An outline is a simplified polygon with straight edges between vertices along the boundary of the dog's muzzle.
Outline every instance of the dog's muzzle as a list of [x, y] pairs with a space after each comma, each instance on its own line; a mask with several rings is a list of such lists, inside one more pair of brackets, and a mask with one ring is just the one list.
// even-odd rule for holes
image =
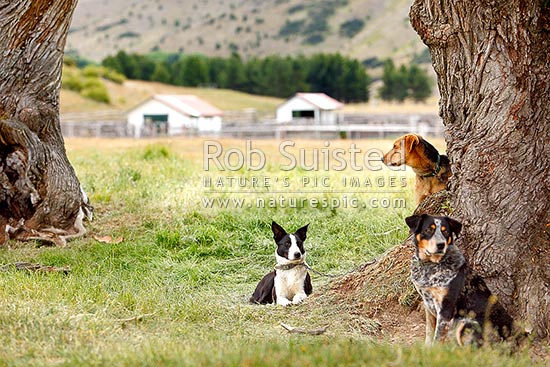
[[300, 252], [295, 252], [293, 255], [293, 260], [300, 260], [302, 257], [302, 253]]

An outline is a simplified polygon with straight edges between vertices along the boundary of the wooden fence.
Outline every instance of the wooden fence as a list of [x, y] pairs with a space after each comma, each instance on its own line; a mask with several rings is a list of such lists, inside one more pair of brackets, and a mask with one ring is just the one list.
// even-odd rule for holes
[[62, 132], [65, 137], [126, 137], [131, 135], [127, 125], [125, 113], [114, 110], [107, 110], [90, 113], [66, 113], [61, 115], [61, 126]]
[[[294, 138], [312, 138], [323, 139], [346, 138], [350, 139], [391, 137], [408, 133], [417, 133], [424, 136], [443, 137], [444, 127], [440, 118], [434, 114], [419, 114], [415, 115], [403, 114], [340, 114], [336, 124], [316, 124], [310, 119], [297, 120], [287, 123], [278, 123], [273, 120], [262, 119], [253, 123], [246, 119], [236, 119], [232, 121], [231, 115], [224, 116], [221, 132], [201, 132], [185, 130], [182, 135], [187, 136], [206, 136], [248, 138], [273, 138], [277, 139]], [[61, 124], [63, 135], [67, 137], [79, 136], [84, 137], [133, 137], [133, 132], [128, 126], [124, 115], [117, 111], [104, 111], [99, 113], [90, 114], [86, 113], [65, 114], [61, 116]]]
[[415, 133], [425, 136], [432, 136], [439, 137], [443, 136], [444, 128], [440, 118], [434, 114], [413, 115], [403, 114], [341, 114], [336, 124], [314, 124], [311, 119], [302, 119], [287, 123], [277, 123], [273, 121], [266, 121], [254, 124], [245, 124], [225, 122], [222, 125], [222, 130], [214, 135], [226, 137], [249, 137], [272, 138], [280, 139], [293, 137], [314, 138], [344, 138], [353, 139], [377, 137], [382, 138], [410, 133]]

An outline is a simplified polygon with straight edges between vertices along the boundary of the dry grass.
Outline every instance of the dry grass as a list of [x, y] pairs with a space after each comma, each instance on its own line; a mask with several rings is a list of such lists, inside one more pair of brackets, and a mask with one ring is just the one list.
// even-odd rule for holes
[[84, 98], [74, 92], [62, 90], [60, 99], [61, 103], [61, 113], [74, 112], [92, 112], [104, 110], [114, 110], [125, 111], [144, 101], [155, 94], [192, 94], [204, 99], [219, 108], [225, 111], [238, 111], [250, 109], [255, 110], [259, 116], [267, 115], [274, 117], [276, 107], [284, 101], [275, 97], [257, 96], [248, 94], [224, 89], [204, 88], [194, 88], [180, 87], [154, 82], [136, 81], [130, 80], [121, 85], [109, 81], [105, 81], [111, 98], [111, 104], [98, 103]]

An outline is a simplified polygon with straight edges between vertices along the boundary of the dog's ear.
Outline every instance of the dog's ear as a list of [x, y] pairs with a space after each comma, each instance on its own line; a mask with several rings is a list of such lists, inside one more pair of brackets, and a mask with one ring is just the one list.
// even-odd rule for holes
[[275, 241], [278, 242], [283, 237], [288, 234], [287, 233], [281, 226], [274, 221], [272, 221], [272, 225], [271, 226], [274, 236]]
[[303, 241], [305, 241], [307, 237], [306, 234], [307, 234], [307, 230], [309, 225], [309, 222], [308, 224], [298, 229], [295, 233], [295, 235], [301, 239]]
[[413, 231], [413, 233], [416, 233], [418, 228], [420, 227], [422, 222], [424, 218], [424, 215], [420, 216], [416, 215], [405, 218], [405, 220], [411, 231]]
[[458, 237], [460, 233], [462, 228], [462, 224], [459, 222], [451, 218], [447, 217], [447, 221], [448, 220], [451, 232], [455, 234], [456, 237]]
[[413, 149], [415, 145], [419, 144], [420, 141], [418, 136], [414, 134], [409, 134], [405, 136], [404, 139], [405, 148], [407, 152], [411, 152]]

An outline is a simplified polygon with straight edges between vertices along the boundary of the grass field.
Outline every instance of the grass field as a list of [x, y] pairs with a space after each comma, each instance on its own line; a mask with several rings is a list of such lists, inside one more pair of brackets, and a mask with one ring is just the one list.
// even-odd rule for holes
[[[342, 171], [331, 155], [325, 171], [325, 151], [348, 150], [352, 141], [332, 141], [328, 147], [320, 141], [298, 141], [282, 155], [279, 141], [253, 141], [251, 148], [265, 155], [265, 166], [257, 171], [238, 168], [238, 152], [246, 152], [245, 141], [227, 140], [217, 141], [224, 150], [220, 171], [211, 160], [209, 170], [205, 170], [203, 139], [127, 140], [68, 139], [66, 143], [69, 157], [95, 208], [95, 220], [87, 225], [90, 233], [62, 248], [41, 246], [37, 243], [14, 243], [0, 249], [0, 264], [23, 261], [70, 268], [70, 273], [31, 273], [15, 270], [0, 271], [0, 366], [420, 366], [534, 366], [526, 353], [511, 356], [492, 347], [476, 350], [448, 345], [425, 349], [417, 339], [411, 344], [395, 344], [374, 319], [353, 315], [324, 295], [332, 279], [313, 274], [314, 295], [298, 306], [286, 307], [248, 305], [248, 299], [259, 279], [274, 266], [274, 245], [269, 226], [273, 219], [290, 231], [310, 222], [306, 244], [309, 265], [323, 273], [340, 274], [353, 269], [402, 241], [408, 234], [403, 218], [412, 212], [412, 172], [380, 170], [358, 163], [362, 171], [351, 169], [351, 153], [344, 156], [348, 167]], [[329, 327], [321, 336], [288, 334], [278, 323], [308, 328]], [[389, 141], [357, 141], [362, 152], [388, 149]], [[290, 156], [299, 157], [302, 148], [306, 163], [285, 171]], [[320, 169], [309, 170], [315, 150], [320, 154]], [[93, 236], [108, 236], [123, 241], [99, 242]], [[260, 153], [252, 155], [251, 166], [261, 165]], [[356, 177], [362, 179], [358, 188], [348, 182]], [[358, 206], [344, 208], [344, 197]], [[291, 198], [304, 199], [303, 203], [292, 205]], [[285, 205], [280, 205], [279, 197], [286, 197]], [[272, 197], [278, 205], [268, 205]]]

